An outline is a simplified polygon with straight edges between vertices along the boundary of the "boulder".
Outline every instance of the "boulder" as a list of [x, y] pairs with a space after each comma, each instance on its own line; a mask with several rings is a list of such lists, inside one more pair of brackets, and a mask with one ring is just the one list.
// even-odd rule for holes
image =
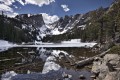
[[[102, 67], [100, 67], [102, 63], [102, 59], [97, 57], [98, 58], [95, 57], [92, 68], [92, 72], [96, 74], [98, 74], [100, 72], [100, 68]], [[96, 59], [97, 59], [97, 60], [96, 61]]]
[[120, 56], [117, 54], [106, 54], [104, 57], [104, 62], [107, 63], [108, 62], [113, 65], [117, 65], [118, 64], [120, 60]]
[[117, 74], [117, 72], [109, 72], [103, 80], [118, 80], [116, 76]]
[[91, 71], [96, 74], [97, 74], [96, 79], [97, 80], [119, 80], [120, 72], [120, 70], [118, 69], [114, 69], [116, 68], [120, 68], [120, 65], [117, 64], [120, 64], [120, 56], [117, 54], [107, 54], [102, 58], [104, 59], [96, 59], [98, 60], [95, 59], [94, 63], [93, 61], [93, 66]]

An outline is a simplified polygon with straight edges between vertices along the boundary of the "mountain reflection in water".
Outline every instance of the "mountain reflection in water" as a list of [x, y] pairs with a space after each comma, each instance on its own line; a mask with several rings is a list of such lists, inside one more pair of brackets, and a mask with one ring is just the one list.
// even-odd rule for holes
[[53, 80], [60, 79], [64, 80], [63, 79], [64, 72], [65, 74], [69, 74], [69, 78], [70, 78], [73, 80], [79, 80], [79, 76], [82, 75], [84, 75], [85, 76], [87, 80], [90, 80], [90, 75], [92, 75], [92, 74], [88, 68], [77, 68], [74, 66], [72, 65], [77, 61], [82, 60], [84, 59], [98, 54], [99, 53], [92, 52], [90, 48], [13, 48], [6, 51], [0, 53], [0, 67], [1, 79], [4, 80], [8, 79], [8, 80], [12, 79], [10, 80]]

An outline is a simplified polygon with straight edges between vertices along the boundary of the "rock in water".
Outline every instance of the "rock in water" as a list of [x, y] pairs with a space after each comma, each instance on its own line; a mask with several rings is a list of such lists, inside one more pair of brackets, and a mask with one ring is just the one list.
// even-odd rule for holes
[[80, 75], [79, 78], [81, 79], [85, 79], [85, 76], [84, 75]]

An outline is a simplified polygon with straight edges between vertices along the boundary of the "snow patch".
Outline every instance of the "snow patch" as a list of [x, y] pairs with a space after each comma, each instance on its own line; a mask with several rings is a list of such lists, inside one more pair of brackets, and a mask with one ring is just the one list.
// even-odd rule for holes
[[46, 27], [48, 26], [44, 25], [43, 26], [39, 28], [39, 32], [40, 30], [39, 35], [38, 34], [37, 38], [39, 41], [40, 39], [38, 36], [41, 36], [39, 37], [44, 38], [47, 34], [47, 32], [46, 32], [48, 28]]
[[5, 74], [2, 74], [2, 76], [1, 80], [11, 80], [12, 77], [17, 75], [18, 74], [13, 71], [8, 71], [10, 72], [6, 72]]
[[85, 29], [86, 25], [80, 25], [82, 26], [78, 26], [79, 29], [80, 27], [83, 31]]
[[68, 41], [63, 41], [60, 43], [81, 43], [81, 39], [72, 39]]
[[28, 17], [32, 16], [30, 15], [32, 14], [28, 14]]
[[22, 25], [22, 29], [25, 29], [27, 25], [23, 24]]
[[41, 38], [43, 39], [46, 35], [47, 34], [40, 34]]
[[59, 31], [58, 27], [57, 29], [56, 27], [55, 29], [51, 31], [52, 35], [57, 35], [62, 34], [67, 32], [68, 31], [64, 29], [63, 31]]
[[35, 36], [37, 37], [37, 40], [41, 40], [40, 36], [39, 35]]
[[63, 53], [64, 55], [68, 55], [68, 53], [64, 51], [58, 50], [54, 50], [52, 51], [54, 52], [50, 53], [56, 57], [60, 57], [60, 53]]

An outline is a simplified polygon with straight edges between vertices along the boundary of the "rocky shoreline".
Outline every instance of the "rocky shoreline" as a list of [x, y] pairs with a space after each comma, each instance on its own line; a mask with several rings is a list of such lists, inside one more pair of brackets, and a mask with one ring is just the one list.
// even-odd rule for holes
[[95, 74], [92, 76], [90, 76], [94, 78], [94, 80], [120, 80], [120, 55], [116, 54], [107, 54], [103, 57], [97, 57], [94, 59], [92, 68], [91, 72]]

